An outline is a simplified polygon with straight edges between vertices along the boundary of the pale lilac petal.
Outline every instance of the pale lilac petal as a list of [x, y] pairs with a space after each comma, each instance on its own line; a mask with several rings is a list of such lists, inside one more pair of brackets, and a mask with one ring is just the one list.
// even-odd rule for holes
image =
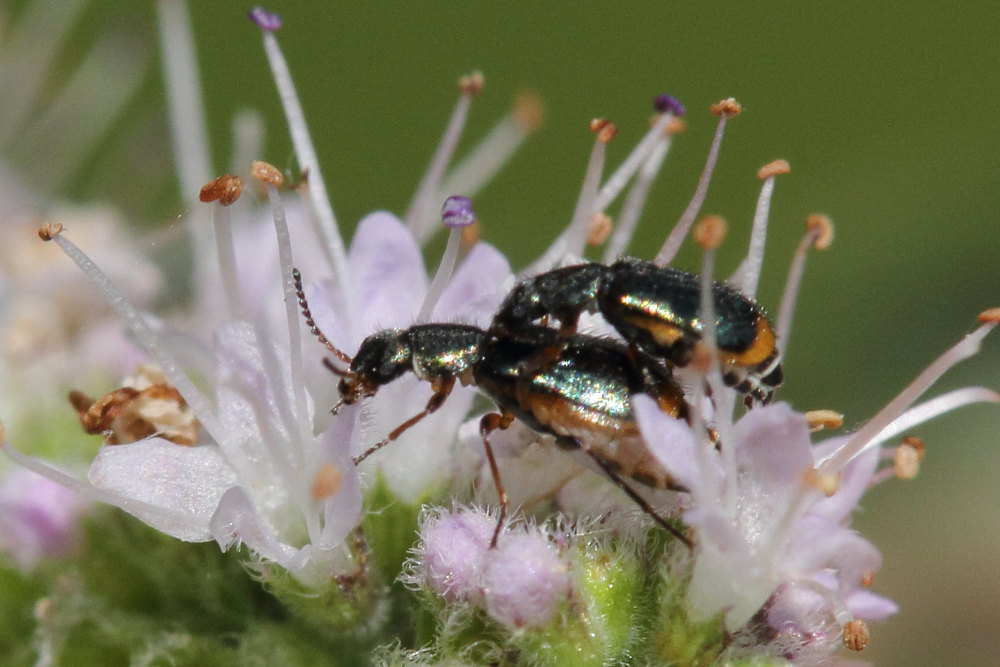
[[877, 622], [884, 621], [898, 612], [899, 608], [897, 604], [891, 600], [867, 590], [858, 588], [846, 597], [845, 603], [849, 610], [857, 617], [866, 621]]
[[367, 216], [360, 222], [349, 251], [349, 261], [355, 289], [353, 296], [356, 306], [353, 325], [356, 334], [363, 336], [384, 328], [411, 326], [427, 290], [427, 277], [420, 249], [412, 235], [396, 217], [386, 212], [376, 212]]
[[[810, 512], [823, 515], [838, 523], [844, 521], [858, 505], [863, 495], [869, 487], [877, 467], [881, 452], [879, 447], [863, 451], [844, 467], [836, 492], [833, 496], [820, 498], [810, 507]], [[847, 437], [836, 440], [845, 441]]]
[[872, 544], [852, 530], [844, 528], [825, 517], [808, 513], [796, 523], [789, 542], [783, 550], [782, 567], [790, 579], [804, 578], [825, 568], [832, 568], [839, 571], [843, 582], [850, 582], [851, 587], [858, 585], [865, 574], [875, 572], [881, 564], [881, 556]]
[[0, 485], [0, 549], [8, 554], [21, 568], [29, 569], [40, 559], [64, 556], [71, 552], [78, 543], [81, 534], [79, 520], [88, 505], [86, 498], [54, 481], [23, 468], [14, 468], [6, 473]]
[[126, 503], [121, 506], [151, 526], [176, 538], [187, 541], [206, 541], [212, 538], [209, 529], [209, 522], [224, 492], [237, 483], [236, 474], [215, 446], [184, 447], [162, 439], [150, 439], [124, 445], [104, 446], [90, 467], [88, 478], [95, 487], [113, 492], [123, 496], [187, 515], [187, 521], [142, 510], [130, 510]]
[[261, 557], [275, 562], [287, 568], [296, 554], [296, 549], [279, 541], [276, 536], [274, 528], [267, 522], [258, 510], [246, 489], [241, 486], [234, 486], [223, 495], [216, 510], [210, 519], [209, 528], [212, 536], [224, 552], [235, 546], [245, 545]]
[[513, 281], [509, 263], [504, 255], [491, 245], [486, 243], [476, 243], [456, 270], [437, 303], [430, 318], [434, 321], [459, 322], [478, 325], [484, 327], [489, 324], [502, 299], [506, 296], [505, 286]]
[[810, 445], [810, 434], [808, 425], [803, 415], [794, 411], [787, 403], [780, 402], [775, 404], [752, 410], [735, 424], [732, 437], [738, 445], [737, 454], [740, 469], [748, 472], [761, 485], [774, 489], [791, 487], [800, 483], [803, 473], [812, 467], [813, 461]]
[[325, 523], [320, 536], [313, 542], [318, 549], [331, 549], [342, 544], [347, 536], [360, 522], [362, 507], [362, 497], [358, 472], [351, 458], [351, 452], [355, 442], [360, 438], [359, 424], [361, 411], [357, 405], [343, 407], [333, 421], [330, 428], [320, 437], [324, 456], [324, 463], [335, 466], [341, 475], [340, 485], [336, 492], [325, 501], [323, 513]]
[[[670, 472], [674, 479], [691, 492], [696, 493], [701, 487], [703, 482], [695, 456], [695, 443], [692, 431], [685, 423], [662, 412], [654, 400], [646, 395], [638, 395], [633, 398], [633, 409], [641, 432], [650, 450], [659, 463]], [[715, 463], [716, 457], [712, 456], [711, 460]]]

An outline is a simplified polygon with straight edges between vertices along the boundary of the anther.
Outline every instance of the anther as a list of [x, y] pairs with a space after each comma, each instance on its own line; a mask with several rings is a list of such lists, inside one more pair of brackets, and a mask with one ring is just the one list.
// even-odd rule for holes
[[677, 118], [672, 118], [664, 128], [663, 133], [667, 137], [684, 132], [686, 129], [687, 124], [684, 120]]
[[827, 429], [832, 429], [839, 428], [843, 423], [843, 415], [832, 410], [824, 409], [808, 411], [804, 414], [811, 431], [815, 432]]
[[62, 232], [64, 226], [60, 223], [45, 223], [38, 229], [38, 235], [42, 240], [47, 242], [52, 240]]
[[764, 180], [771, 177], [790, 173], [790, 165], [785, 159], [778, 159], [762, 166], [757, 172], [757, 178], [760, 180]]
[[476, 222], [477, 217], [472, 207], [472, 203], [470, 199], [466, 197], [457, 195], [447, 197], [442, 208], [441, 215], [442, 223], [449, 228], [453, 228], [466, 227]]
[[310, 491], [312, 498], [319, 501], [324, 500], [334, 495], [339, 490], [343, 480], [343, 474], [340, 469], [331, 464], [327, 463], [320, 466], [315, 475]]
[[591, 219], [586, 240], [587, 245], [594, 247], [602, 245], [608, 238], [613, 228], [613, 222], [611, 217], [604, 213], [597, 212], [593, 215]]
[[684, 106], [676, 97], [666, 94], [659, 94], [654, 99], [654, 109], [660, 113], [671, 113], [676, 116], [682, 116], [687, 112]]
[[827, 497], [833, 496], [838, 491], [841, 476], [839, 472], [833, 473], [824, 473], [815, 468], [811, 468], [804, 474], [804, 483], [820, 491]]
[[1000, 323], [1000, 307], [995, 307], [982, 311], [977, 317], [978, 321], [985, 324], [996, 323]]
[[281, 28], [282, 22], [279, 15], [268, 11], [258, 6], [249, 11], [247, 15], [258, 27], [267, 32], [273, 32]]
[[721, 245], [728, 231], [728, 225], [723, 217], [716, 215], [710, 215], [705, 217], [700, 221], [696, 225], [693, 232], [693, 239], [705, 250], [715, 250]]
[[202, 186], [199, 196], [200, 201], [205, 203], [217, 201], [224, 206], [228, 206], [234, 203], [241, 196], [243, 189], [243, 182], [240, 177], [230, 174], [225, 174]]
[[845, 647], [852, 651], [861, 651], [865, 649], [869, 643], [870, 637], [867, 624], [862, 619], [855, 619], [845, 624], [843, 631], [843, 642]]
[[284, 183], [284, 174], [275, 166], [265, 161], [255, 160], [250, 164], [250, 176], [263, 183], [271, 185], [275, 187], [281, 187]]
[[481, 229], [478, 220], [467, 226], [466, 226], [461, 229], [461, 242], [460, 246], [462, 251], [467, 251], [477, 244], [481, 237]]
[[476, 71], [459, 78], [458, 86], [463, 95], [470, 97], [475, 97], [483, 91], [485, 85], [485, 81], [481, 72]]
[[893, 456], [893, 472], [897, 479], [914, 479], [919, 471], [920, 463], [923, 459], [925, 454], [925, 445], [919, 437], [909, 436], [902, 440], [901, 444], [897, 447]]
[[826, 250], [832, 244], [834, 232], [832, 222], [826, 215], [815, 213], [808, 216], [806, 222], [807, 231], [813, 240], [812, 243], [813, 247], [818, 250]]
[[870, 571], [863, 574], [859, 584], [864, 588], [869, 588], [874, 584], [875, 573]]
[[598, 141], [605, 144], [609, 143], [616, 135], [618, 131], [617, 125], [605, 119], [592, 119], [590, 122], [590, 130], [598, 135]]
[[513, 111], [513, 115], [522, 126], [529, 132], [534, 132], [544, 123], [544, 108], [538, 95], [529, 91], [523, 91], [517, 95], [514, 104]]
[[738, 115], [742, 112], [742, 105], [734, 98], [728, 98], [710, 106], [710, 110], [712, 114], [720, 117], [731, 118]]

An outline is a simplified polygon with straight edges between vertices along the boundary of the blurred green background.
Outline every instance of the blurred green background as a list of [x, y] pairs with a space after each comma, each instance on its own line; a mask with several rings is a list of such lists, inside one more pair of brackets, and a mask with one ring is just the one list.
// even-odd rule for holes
[[[787, 267], [807, 213], [823, 211], [835, 221], [837, 237], [831, 250], [810, 257], [780, 396], [800, 409], [829, 408], [845, 413], [850, 428], [870, 417], [930, 361], [972, 326], [976, 312], [1000, 303], [1000, 128], [1000, 12], [994, 2], [675, 3], [517, 2], [336, 3], [277, 0], [268, 6], [285, 19], [279, 37], [298, 85], [339, 219], [348, 226], [376, 207], [402, 213], [451, 112], [457, 76], [480, 68], [488, 88], [476, 102], [463, 146], [468, 147], [502, 115], [518, 92], [530, 88], [544, 99], [547, 123], [476, 202], [486, 236], [521, 266], [542, 250], [571, 215], [592, 141], [585, 124], [593, 116], [612, 118], [621, 130], [608, 155], [617, 163], [645, 130], [654, 94], [670, 91], [688, 106], [688, 130], [677, 138], [631, 252], [649, 258], [687, 203], [705, 158], [715, 124], [706, 107], [724, 96], [740, 99], [746, 111], [730, 124], [705, 210], [727, 217], [732, 232], [722, 261], [727, 273], [739, 259], [757, 195], [756, 167], [780, 156], [790, 161], [793, 173], [778, 179], [761, 300], [776, 310]], [[888, 482], [868, 494], [856, 527], [882, 550], [885, 560], [874, 589], [900, 602], [900, 615], [872, 629], [872, 645], [861, 657], [881, 665], [996, 664], [1000, 643], [1000, 428], [1000, 406], [967, 408], [917, 430], [930, 447], [922, 474], [913, 482]], [[167, 149], [153, 4], [106, 0], [87, 12], [62, 56], [68, 68], [109, 25], [148, 46], [154, 57], [139, 97], [70, 188], [75, 197], [117, 200], [140, 225], [161, 225], [182, 211]], [[226, 170], [234, 112], [251, 107], [263, 113], [268, 132], [264, 158], [283, 167], [292, 164], [291, 150], [256, 28], [244, 18], [245, 2], [217, 0], [191, 3], [217, 171]], [[982, 355], [951, 372], [935, 391], [973, 383], [1000, 388], [1000, 340], [988, 340]], [[696, 270], [699, 256], [687, 247], [675, 265]], [[3, 3], [15, 15], [24, 2]]]

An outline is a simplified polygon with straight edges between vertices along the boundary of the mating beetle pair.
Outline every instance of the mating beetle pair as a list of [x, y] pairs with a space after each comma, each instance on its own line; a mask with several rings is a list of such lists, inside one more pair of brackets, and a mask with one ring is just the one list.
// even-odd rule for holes
[[[364, 340], [353, 359], [333, 346], [316, 327], [303, 295], [299, 272], [293, 274], [306, 323], [333, 354], [349, 366], [341, 370], [327, 360], [327, 367], [342, 377], [339, 387], [342, 402], [348, 404], [374, 395], [380, 387], [409, 372], [430, 383], [433, 393], [425, 407], [355, 459], [359, 463], [444, 404], [456, 381], [477, 386], [496, 403], [500, 411], [483, 416], [479, 429], [500, 498], [501, 514], [493, 539], [494, 546], [506, 516], [507, 499], [488, 437], [494, 430], [507, 428], [516, 417], [539, 433], [554, 435], [559, 446], [581, 449], [617, 484], [660, 524], [690, 546], [690, 540], [662, 518], [621, 477], [656, 487], [681, 490], [643, 446], [631, 408], [631, 397], [641, 393], [653, 398], [664, 412], [676, 418], [688, 417], [684, 393], [672, 375], [673, 367], [687, 364], [703, 330], [699, 317], [700, 277], [635, 259], [622, 259], [611, 265], [583, 264], [550, 271], [519, 283], [502, 303], [488, 331], [459, 324], [425, 324], [377, 332]], [[780, 359], [771, 325], [758, 305], [725, 283], [714, 285], [718, 351], [725, 381], [752, 398], [766, 403], [781, 380]], [[578, 319], [584, 311], [598, 311], [623, 337], [625, 342], [576, 333]], [[560, 321], [559, 329], [546, 326], [551, 318]]]

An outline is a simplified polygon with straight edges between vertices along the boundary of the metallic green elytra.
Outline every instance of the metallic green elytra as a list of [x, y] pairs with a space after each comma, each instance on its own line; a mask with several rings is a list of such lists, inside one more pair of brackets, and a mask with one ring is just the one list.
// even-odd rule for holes
[[[515, 335], [519, 331], [551, 317], [559, 321], [561, 337], [567, 339], [575, 333], [578, 320], [583, 312], [598, 312], [639, 352], [683, 367], [690, 362], [694, 347], [701, 340], [703, 329], [700, 313], [701, 278], [694, 274], [632, 258], [622, 258], [610, 265], [588, 263], [556, 269], [523, 281], [514, 288], [498, 309], [490, 329], [491, 334], [499, 337]], [[783, 379], [775, 332], [762, 308], [731, 285], [717, 281], [713, 287], [717, 346], [724, 379], [730, 385], [758, 400], [767, 403]]]

